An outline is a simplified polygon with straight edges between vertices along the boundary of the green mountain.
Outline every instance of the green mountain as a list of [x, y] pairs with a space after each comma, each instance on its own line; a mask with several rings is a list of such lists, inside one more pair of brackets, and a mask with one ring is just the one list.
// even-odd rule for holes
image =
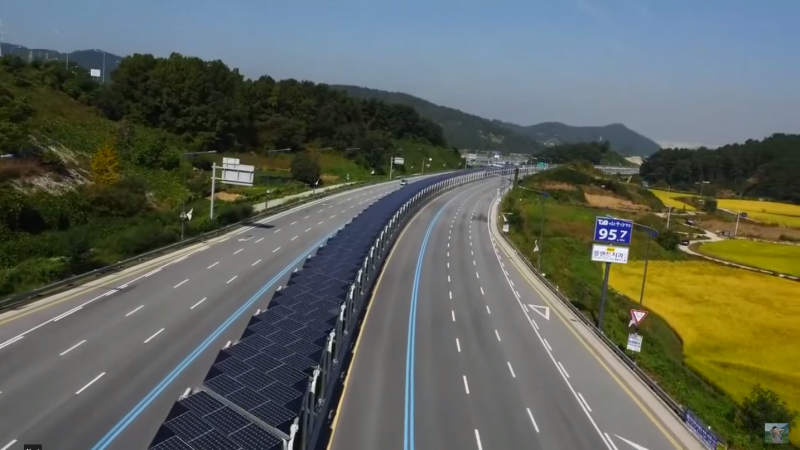
[[656, 142], [620, 124], [595, 127], [576, 127], [554, 122], [549, 122], [528, 126], [524, 126], [496, 120], [490, 120], [455, 109], [435, 104], [420, 98], [407, 94], [347, 85], [332, 85], [333, 88], [342, 90], [355, 97], [376, 99], [392, 103], [398, 103], [413, 107], [420, 115], [437, 123], [442, 127], [448, 143], [457, 147], [475, 149], [481, 148], [523, 153], [534, 153], [555, 145], [589, 142], [602, 140], [609, 142], [611, 149], [625, 156], [648, 156], [658, 151], [660, 147]]
[[533, 153], [545, 148], [535, 139], [513, 131], [494, 123], [490, 120], [466, 113], [456, 109], [438, 105], [417, 97], [403, 93], [386, 91], [346, 85], [331, 85], [332, 88], [341, 90], [354, 97], [366, 99], [374, 99], [413, 107], [421, 116], [439, 124], [449, 145], [461, 148], [495, 150], [522, 153]]
[[73, 51], [68, 54], [58, 52], [54, 50], [30, 48], [12, 43], [0, 43], [0, 47], [3, 55], [8, 56], [12, 55], [17, 56], [30, 63], [35, 60], [43, 61], [50, 61], [54, 60], [66, 62], [68, 57], [70, 66], [76, 65], [88, 70], [93, 69], [102, 70], [105, 58], [106, 81], [109, 81], [109, 75], [116, 70], [123, 57], [121, 56], [99, 50], [90, 49]]
[[634, 131], [619, 123], [602, 126], [588, 126], [582, 127], [572, 126], [557, 122], [546, 122], [529, 126], [523, 126], [494, 120], [495, 124], [520, 134], [531, 137], [540, 142], [551, 145], [597, 141], [607, 141], [613, 150], [625, 156], [649, 156], [660, 150], [660, 146], [652, 140]]

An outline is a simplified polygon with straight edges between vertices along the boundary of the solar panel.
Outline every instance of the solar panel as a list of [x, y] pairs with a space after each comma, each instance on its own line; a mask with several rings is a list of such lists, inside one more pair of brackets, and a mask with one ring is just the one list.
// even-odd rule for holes
[[[268, 424], [288, 434], [291, 422], [299, 415], [304, 392], [309, 389], [310, 375], [321, 360], [323, 349], [329, 333], [334, 327], [342, 305], [367, 255], [388, 222], [403, 204], [422, 190], [451, 175], [430, 178], [414, 183], [414, 187], [391, 193], [368, 207], [316, 250], [316, 255], [303, 261], [303, 269], [292, 273], [284, 288], [275, 292], [266, 310], [251, 318], [239, 342], [221, 352], [208, 372], [204, 384], [206, 388]], [[201, 391], [177, 402], [158, 434], [150, 450], [264, 450], [277, 450], [283, 447], [281, 438], [227, 406], [206, 392]]]

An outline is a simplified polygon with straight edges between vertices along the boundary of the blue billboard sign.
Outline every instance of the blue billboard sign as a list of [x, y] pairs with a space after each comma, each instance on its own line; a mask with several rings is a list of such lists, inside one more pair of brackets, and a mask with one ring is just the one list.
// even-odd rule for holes
[[594, 237], [595, 242], [630, 245], [631, 237], [633, 230], [633, 222], [629, 220], [619, 219], [607, 217], [596, 217]]
[[699, 438], [705, 448], [709, 450], [723, 450], [728, 448], [714, 433], [709, 430], [697, 416], [687, 409], [684, 413], [684, 421], [687, 426], [694, 435]]

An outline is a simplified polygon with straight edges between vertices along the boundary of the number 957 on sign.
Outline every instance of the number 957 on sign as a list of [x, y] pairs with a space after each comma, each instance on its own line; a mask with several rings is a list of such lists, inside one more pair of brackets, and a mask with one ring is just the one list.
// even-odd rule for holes
[[633, 222], [628, 220], [602, 217], [596, 217], [594, 237], [594, 242], [600, 242], [630, 245], [633, 226]]

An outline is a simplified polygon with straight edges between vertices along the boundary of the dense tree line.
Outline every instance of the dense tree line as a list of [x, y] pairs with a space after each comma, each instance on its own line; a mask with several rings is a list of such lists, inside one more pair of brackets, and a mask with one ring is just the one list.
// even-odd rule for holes
[[611, 150], [609, 141], [604, 141], [598, 142], [594, 142], [564, 144], [548, 147], [541, 151], [535, 154], [535, 158], [553, 163], [563, 163], [583, 161], [596, 165], [602, 164], [625, 165], [631, 164], [619, 154]]
[[730, 144], [713, 150], [705, 148], [694, 149], [663, 149], [647, 159], [641, 167], [641, 175], [647, 182], [668, 184], [678, 189], [694, 189], [697, 182], [708, 181], [718, 188], [729, 189], [743, 196], [754, 197], [765, 197], [783, 201], [800, 203], [800, 135], [775, 134], [760, 141], [749, 140], [742, 144]]
[[340, 149], [358, 148], [349, 154], [366, 165], [376, 166], [378, 161], [384, 161], [383, 152], [389, 150], [392, 138], [417, 141], [439, 146], [446, 146], [441, 127], [417, 114], [412, 107], [354, 98], [323, 84], [291, 79], [277, 81], [267, 75], [250, 81], [220, 61], [207, 61], [174, 53], [169, 58], [157, 58], [151, 55], [137, 54], [124, 58], [113, 75], [113, 83], [94, 91], [91, 102], [113, 120], [127, 119], [137, 123], [160, 128], [181, 136], [197, 150], [246, 151], [262, 151], [285, 148], [299, 149], [307, 145]]

